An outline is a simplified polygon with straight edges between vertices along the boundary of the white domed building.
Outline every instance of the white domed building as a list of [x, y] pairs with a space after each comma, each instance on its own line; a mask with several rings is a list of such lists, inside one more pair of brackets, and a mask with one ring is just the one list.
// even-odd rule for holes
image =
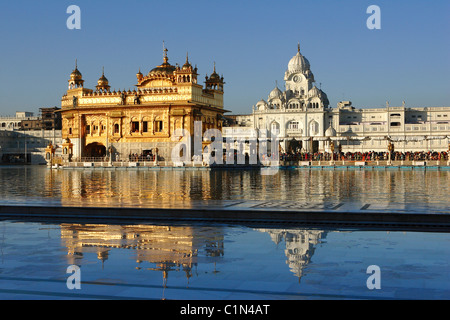
[[[342, 152], [386, 151], [390, 141], [395, 144], [395, 150], [406, 152], [429, 151], [447, 151], [450, 147], [450, 107], [424, 107], [406, 108], [404, 101], [402, 106], [393, 107], [386, 103], [386, 108], [370, 108], [356, 109], [349, 100], [339, 102], [337, 108], [331, 108], [326, 93], [317, 87], [308, 59], [300, 53], [300, 44], [296, 53], [289, 61], [284, 76], [284, 91], [276, 86], [269, 94], [267, 100], [262, 99], [254, 105], [251, 114], [242, 114], [234, 116], [235, 122], [241, 132], [246, 126], [250, 131], [256, 129], [260, 137], [272, 137], [276, 132], [281, 152], [331, 152], [331, 142], [334, 142], [335, 147], [339, 145]], [[226, 132], [235, 132], [231, 130]]]
[[315, 85], [314, 75], [311, 71], [308, 59], [302, 55], [299, 46], [297, 52], [290, 60], [287, 67], [284, 78], [285, 84], [285, 90], [281, 91], [278, 85], [269, 93], [267, 101], [261, 100], [253, 108], [253, 116], [255, 129], [266, 130], [273, 133], [278, 132], [282, 152], [294, 151], [302, 151], [323, 150], [326, 146], [318, 140], [311, 140], [311, 137], [322, 137], [327, 127], [324, 122], [324, 115], [329, 107], [329, 102], [326, 94]]

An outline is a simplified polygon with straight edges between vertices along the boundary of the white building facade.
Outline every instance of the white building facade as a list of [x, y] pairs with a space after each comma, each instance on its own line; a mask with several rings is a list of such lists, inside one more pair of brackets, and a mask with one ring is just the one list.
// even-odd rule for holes
[[[391, 107], [387, 102], [385, 108], [367, 108], [357, 109], [353, 107], [350, 101], [341, 101], [336, 108], [331, 108], [326, 94], [316, 86], [314, 76], [311, 71], [309, 61], [301, 54], [299, 45], [296, 55], [291, 58], [284, 76], [285, 90], [280, 90], [277, 86], [269, 93], [267, 101], [262, 99], [254, 105], [251, 114], [235, 116], [237, 126], [254, 128], [259, 132], [276, 133], [279, 140], [281, 152], [286, 153], [306, 152], [310, 153], [321, 152], [331, 152], [331, 142], [343, 152], [386, 152], [390, 142], [395, 145], [395, 150], [401, 152], [409, 152], [432, 151], [440, 152], [449, 150], [450, 126], [450, 107], [442, 107], [407, 108], [404, 104], [398, 107]], [[225, 137], [231, 131], [224, 128]]]

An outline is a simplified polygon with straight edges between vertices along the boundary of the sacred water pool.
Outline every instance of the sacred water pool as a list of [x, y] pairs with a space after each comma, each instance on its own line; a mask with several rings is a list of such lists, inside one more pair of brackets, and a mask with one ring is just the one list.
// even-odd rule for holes
[[[98, 221], [46, 221], [7, 218], [0, 221], [0, 299], [73, 299], [147, 298], [154, 299], [353, 299], [367, 298], [432, 299], [450, 298], [449, 264], [450, 238], [446, 232], [429, 232], [425, 230], [402, 230], [362, 229], [336, 226], [327, 228], [293, 225], [264, 225], [252, 226], [229, 223], [159, 221], [142, 223]], [[240, 206], [250, 203], [260, 207], [275, 206], [287, 210], [297, 206], [319, 211], [323, 208], [393, 211], [399, 214], [406, 213], [449, 214], [450, 175], [448, 170], [375, 169], [351, 170], [281, 170], [274, 176], [262, 175], [258, 170], [166, 171], [134, 170], [52, 170], [39, 166], [0, 167], [0, 201], [2, 205], [78, 206], [107, 207], [172, 207], [197, 208], [201, 206]], [[67, 286], [67, 268], [72, 265], [81, 266], [82, 289], [70, 290]], [[377, 265], [381, 271], [381, 289], [368, 288], [368, 266]]]

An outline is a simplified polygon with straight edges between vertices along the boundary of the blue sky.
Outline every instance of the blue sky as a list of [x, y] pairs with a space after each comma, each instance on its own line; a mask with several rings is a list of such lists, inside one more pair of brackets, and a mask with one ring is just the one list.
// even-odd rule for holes
[[[391, 105], [400, 105], [404, 99], [407, 106], [449, 106], [450, 90], [450, 0], [418, 1], [366, 1], [362, 0], [322, 1], [244, 1], [175, 1], [137, 1], [92, 0], [52, 1], [17, 1], [2, 2], [0, 13], [0, 32], [2, 44], [0, 52], [0, 115], [12, 115], [17, 111], [38, 111], [39, 107], [60, 106], [60, 99], [67, 88], [67, 81], [77, 59], [87, 88], [94, 88], [104, 66], [112, 89], [132, 89], [136, 82], [136, 74], [139, 68], [144, 74], [162, 62], [162, 44], [165, 40], [170, 64], [183, 64], [188, 51], [191, 63], [198, 66], [201, 81], [212, 72], [214, 61], [218, 72], [225, 77], [225, 108], [235, 113], [250, 113], [252, 105], [261, 99], [266, 99], [276, 82], [282, 89], [284, 72], [300, 41], [302, 54], [309, 60], [318, 85], [327, 93], [332, 107], [342, 100], [351, 100], [356, 107], [383, 107], [388, 100]], [[381, 30], [370, 30], [366, 27], [367, 7], [374, 4], [381, 8]], [[81, 7], [81, 30], [69, 30], [66, 26], [68, 6], [73, 4]]]

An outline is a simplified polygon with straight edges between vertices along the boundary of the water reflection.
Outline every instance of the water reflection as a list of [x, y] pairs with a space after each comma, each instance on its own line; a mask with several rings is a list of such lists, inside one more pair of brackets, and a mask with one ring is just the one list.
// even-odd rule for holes
[[[120, 255], [120, 250], [130, 250], [137, 270], [147, 270], [160, 272], [166, 287], [170, 272], [184, 273], [188, 283], [193, 274], [193, 269], [198, 267], [199, 263], [204, 264], [214, 264], [214, 272], [219, 272], [216, 268], [216, 264], [230, 264], [226, 259], [225, 237], [227, 232], [223, 226], [209, 227], [192, 225], [186, 226], [151, 225], [118, 225], [96, 224], [70, 224], [60, 224], [62, 244], [67, 250], [67, 265], [82, 265], [86, 263], [85, 257], [90, 254], [95, 254], [97, 259], [101, 261], [103, 269], [111, 256], [115, 254]], [[317, 246], [325, 237], [327, 233], [322, 230], [294, 229], [257, 229], [256, 231], [267, 233], [277, 247], [284, 241], [285, 247], [284, 252], [290, 272], [300, 281], [305, 267], [309, 264]]]
[[53, 202], [65, 205], [120, 206], [149, 206], [160, 205], [190, 207], [197, 201], [245, 200], [288, 201], [325, 203], [336, 202], [354, 202], [363, 204], [394, 204], [399, 207], [410, 208], [418, 207], [443, 209], [448, 207], [448, 194], [450, 194], [450, 171], [412, 170], [284, 170], [273, 176], [263, 176], [258, 170], [243, 171], [154, 171], [136, 170], [132, 171], [94, 170], [49, 170], [44, 167], [34, 167], [0, 168], [0, 177], [3, 187], [0, 191], [0, 202], [14, 202], [26, 204]]
[[67, 264], [72, 265], [82, 265], [84, 256], [89, 253], [95, 253], [103, 265], [108, 259], [112, 250], [121, 249], [131, 249], [136, 263], [136, 269], [145, 269], [155, 271], [160, 271], [166, 284], [169, 272], [184, 272], [187, 279], [192, 278], [192, 268], [197, 266], [199, 257], [204, 257], [207, 263], [211, 262], [216, 263], [224, 254], [224, 234], [221, 228], [190, 226], [138, 225], [77, 224], [76, 224], [61, 224], [61, 238], [63, 242], [63, 246], [67, 248]]
[[273, 242], [278, 246], [281, 242], [285, 241], [285, 249], [284, 251], [287, 259], [285, 264], [288, 264], [290, 270], [295, 276], [299, 278], [299, 283], [303, 273], [304, 268], [310, 263], [311, 259], [314, 254], [316, 246], [325, 238], [327, 233], [322, 230], [292, 229], [258, 229], [259, 231], [268, 233]]

